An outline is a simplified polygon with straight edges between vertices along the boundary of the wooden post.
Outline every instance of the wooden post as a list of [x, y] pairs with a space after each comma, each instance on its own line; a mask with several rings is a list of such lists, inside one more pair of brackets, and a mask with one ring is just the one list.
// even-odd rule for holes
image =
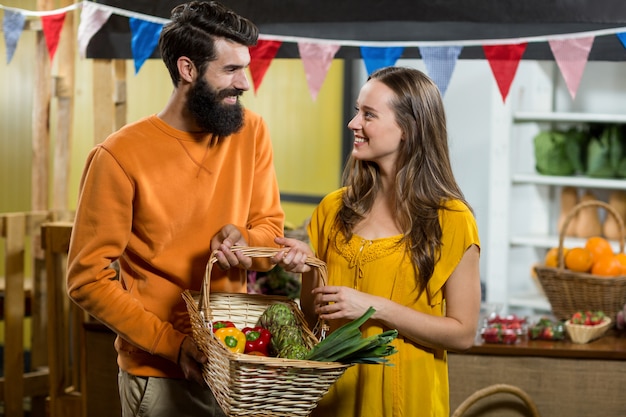
[[[32, 171], [31, 210], [48, 210], [48, 202], [49, 142], [49, 111], [51, 94], [50, 77], [50, 62], [44, 34], [40, 31], [36, 36], [36, 41], [34, 93], [32, 120], [32, 150], [33, 154]], [[37, 0], [37, 10], [52, 10], [54, 5], [52, 0]]]
[[[69, 195], [68, 189], [69, 185], [71, 150], [71, 134], [74, 96], [75, 46], [76, 32], [74, 26], [74, 12], [67, 12], [56, 55], [58, 66], [58, 73], [55, 79], [55, 95], [57, 99], [57, 130], [54, 154], [54, 169], [52, 201], [53, 210], [67, 211]], [[61, 0], [61, 8], [72, 4], [73, 0]]]
[[4, 315], [6, 323], [6, 334], [11, 334], [12, 338], [5, 339], [5, 367], [4, 372], [5, 380], [11, 382], [4, 385], [4, 412], [8, 416], [14, 416], [23, 415], [24, 381], [23, 377], [24, 349], [23, 345], [24, 301], [25, 297], [24, 280], [24, 264], [23, 266], [25, 247], [24, 233], [25, 227], [25, 217], [22, 213], [4, 217], [7, 238], [5, 252], [6, 271], [5, 286], [5, 310]]
[[126, 72], [125, 61], [119, 60], [94, 59], [93, 66], [93, 77], [94, 113], [96, 117], [94, 121], [94, 141], [96, 145], [101, 142], [108, 136], [126, 123]]

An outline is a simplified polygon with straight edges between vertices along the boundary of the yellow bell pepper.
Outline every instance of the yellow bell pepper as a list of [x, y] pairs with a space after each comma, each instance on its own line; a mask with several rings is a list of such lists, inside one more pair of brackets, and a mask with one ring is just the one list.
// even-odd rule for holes
[[235, 353], [244, 353], [246, 342], [246, 337], [244, 333], [240, 330], [235, 327], [224, 327], [218, 329], [214, 332], [215, 336], [230, 350]]

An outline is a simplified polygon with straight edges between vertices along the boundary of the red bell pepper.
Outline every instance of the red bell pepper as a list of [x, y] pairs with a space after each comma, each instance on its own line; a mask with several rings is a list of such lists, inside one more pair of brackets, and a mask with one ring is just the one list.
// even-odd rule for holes
[[271, 335], [270, 331], [260, 326], [254, 327], [247, 327], [242, 330], [246, 337], [245, 349], [244, 353], [262, 354], [264, 357], [269, 355], [268, 349], [270, 344], [271, 339]]
[[231, 321], [221, 320], [219, 321], [214, 321], [212, 324], [213, 332], [215, 332], [219, 329], [221, 328], [232, 327], [236, 327]]

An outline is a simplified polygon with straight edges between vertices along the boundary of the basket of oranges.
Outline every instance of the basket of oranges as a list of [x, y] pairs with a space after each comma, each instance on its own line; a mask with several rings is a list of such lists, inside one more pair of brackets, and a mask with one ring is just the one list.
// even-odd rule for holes
[[[559, 319], [567, 320], [578, 310], [602, 310], [608, 316], [613, 318], [626, 302], [626, 254], [624, 254], [624, 228], [623, 219], [609, 204], [596, 200], [578, 203], [567, 215], [560, 230], [558, 247], [551, 250], [546, 257], [546, 263], [534, 267], [537, 278], [551, 306], [553, 314]], [[564, 247], [565, 232], [570, 221], [582, 210], [594, 206], [602, 207], [614, 217], [621, 232], [619, 243], [619, 251], [614, 251], [610, 242], [602, 236], [589, 237], [583, 246], [568, 248]]]

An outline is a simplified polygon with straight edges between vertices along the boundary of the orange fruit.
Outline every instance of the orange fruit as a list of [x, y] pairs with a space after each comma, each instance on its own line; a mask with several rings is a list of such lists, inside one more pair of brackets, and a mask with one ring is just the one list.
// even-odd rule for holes
[[599, 259], [605, 256], [614, 255], [612, 247], [609, 241], [602, 237], [597, 236], [588, 238], [585, 244], [585, 248], [589, 250], [592, 254], [594, 262]]
[[621, 262], [617, 259], [615, 255], [608, 255], [600, 258], [594, 261], [591, 271], [592, 274], [607, 277], [613, 277], [618, 276], [622, 274], [622, 266]]
[[617, 253], [615, 256], [615, 257], [620, 263], [622, 267], [621, 275], [626, 275], [626, 254], [624, 253]]
[[583, 247], [575, 247], [570, 249], [565, 257], [565, 267], [570, 270], [576, 272], [590, 272], [593, 262], [592, 253], [587, 249]]
[[[549, 249], [544, 258], [544, 263], [546, 267], [558, 267], [558, 247], [554, 247], [550, 249]], [[567, 248], [563, 248], [563, 256], [565, 257], [567, 254], [568, 250]]]

